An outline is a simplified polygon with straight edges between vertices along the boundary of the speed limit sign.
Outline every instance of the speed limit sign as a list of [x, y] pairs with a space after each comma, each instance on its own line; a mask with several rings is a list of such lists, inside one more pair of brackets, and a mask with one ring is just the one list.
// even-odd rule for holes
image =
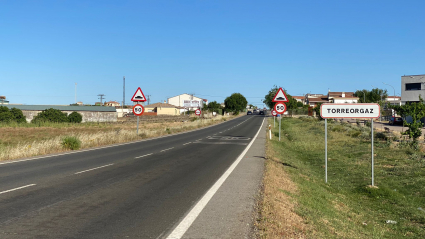
[[274, 110], [273, 109], [271, 113], [272, 115], [273, 116], [277, 116], [277, 112]]
[[135, 106], [134, 104], [133, 111], [134, 115], [139, 116], [141, 116], [144, 112], [144, 107], [142, 105], [138, 104], [136, 104]]
[[283, 114], [286, 110], [286, 105], [283, 103], [277, 103], [276, 105], [275, 103], [274, 110], [275, 110], [277, 114]]

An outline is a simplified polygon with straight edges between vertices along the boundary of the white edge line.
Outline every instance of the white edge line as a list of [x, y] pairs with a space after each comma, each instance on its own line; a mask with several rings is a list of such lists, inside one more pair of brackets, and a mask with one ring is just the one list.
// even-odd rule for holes
[[182, 145], [187, 145], [192, 143], [193, 142], [189, 142]]
[[262, 123], [256, 135], [245, 149], [239, 156], [236, 160], [226, 171], [216, 182], [205, 194], [197, 203], [186, 216], [169, 235], [166, 239], [180, 239], [186, 232], [210, 200], [218, 190], [227, 178], [233, 171], [250, 148], [260, 132], [263, 126], [265, 118], [264, 118]]
[[25, 186], [24, 186], [8, 190], [0, 192], [0, 194], [2, 194], [13, 191], [21, 189], [32, 186], [34, 186], [37, 184], [30, 184]]
[[111, 164], [110, 164], [94, 168], [82, 171], [75, 173], [73, 174], [79, 174], [90, 171], [102, 168], [109, 166], [114, 165], [113, 163]]
[[237, 117], [227, 121], [227, 120], [214, 125], [212, 125], [196, 129], [184, 132], [173, 134], [156, 137], [147, 139], [140, 140], [124, 143], [115, 144], [111, 145], [104, 146], [92, 148], [69, 152], [57, 154], [39, 156], [39, 157], [24, 159], [20, 160], [16, 160], [5, 162], [1, 162], [0, 165], [16, 163], [21, 162], [30, 161], [38, 159], [47, 158], [66, 155], [96, 150], [125, 145], [143, 142], [153, 140], [159, 139], [161, 138], [172, 137], [172, 136], [184, 134], [205, 129], [229, 122], [233, 120], [238, 119], [238, 117]]
[[162, 152], [173, 149], [175, 147], [170, 147], [172, 148], [169, 148], [159, 151]]
[[152, 153], [144, 155], [136, 157], [135, 158], [135, 159], [144, 157], [154, 154]]

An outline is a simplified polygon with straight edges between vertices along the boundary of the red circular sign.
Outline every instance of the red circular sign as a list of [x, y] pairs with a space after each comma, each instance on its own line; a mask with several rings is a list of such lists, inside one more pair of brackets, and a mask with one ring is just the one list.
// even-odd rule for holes
[[271, 113], [272, 115], [273, 116], [277, 116], [277, 112], [274, 110], [273, 109]]
[[137, 104], [133, 106], [133, 111], [134, 115], [139, 116], [141, 116], [144, 112], [144, 107], [142, 105], [138, 104]]
[[277, 103], [276, 105], [275, 103], [274, 110], [275, 110], [277, 114], [283, 114], [286, 110], [286, 105], [283, 103]]
[[195, 110], [195, 114], [199, 116], [200, 114], [201, 116], [201, 111], [202, 110], [199, 109]]

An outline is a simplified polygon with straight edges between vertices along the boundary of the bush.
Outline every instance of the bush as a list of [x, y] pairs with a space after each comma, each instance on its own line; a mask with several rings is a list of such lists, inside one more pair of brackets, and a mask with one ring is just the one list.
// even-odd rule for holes
[[67, 113], [63, 113], [62, 111], [55, 109], [51, 108], [41, 112], [36, 116], [33, 118], [32, 123], [45, 122], [55, 122], [57, 123], [68, 122], [68, 120]]
[[27, 121], [26, 122], [26, 117], [23, 115], [22, 110], [15, 108], [11, 108], [13, 109], [10, 109], [11, 114], [12, 113], [14, 120], [15, 121], [18, 123], [26, 123]]
[[73, 136], [68, 136], [64, 138], [63, 138], [62, 142], [62, 146], [67, 149], [74, 150], [76, 150], [80, 148], [81, 146], [81, 141], [77, 138]]
[[21, 110], [16, 108], [13, 108], [9, 110], [9, 108], [5, 106], [0, 106], [0, 122], [8, 123], [14, 121], [18, 123], [26, 123], [26, 119]]
[[69, 116], [68, 114], [68, 121], [71, 123], [81, 123], [82, 121], [82, 115], [80, 113], [76, 112], [72, 112]]
[[[6, 106], [7, 111], [0, 111], [0, 122], [2, 122], [7, 123], [12, 121], [13, 119], [13, 115]], [[5, 107], [3, 106], [2, 106], [0, 107]]]

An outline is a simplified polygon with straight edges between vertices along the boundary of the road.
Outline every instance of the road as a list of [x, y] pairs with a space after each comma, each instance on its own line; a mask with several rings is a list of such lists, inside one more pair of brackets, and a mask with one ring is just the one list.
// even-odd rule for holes
[[174, 230], [196, 204], [241, 154], [259, 132], [265, 118], [258, 115], [240, 117], [220, 124], [199, 130], [161, 138], [90, 150], [85, 150], [74, 153], [6, 162], [0, 162], [0, 238], [165, 238]]

